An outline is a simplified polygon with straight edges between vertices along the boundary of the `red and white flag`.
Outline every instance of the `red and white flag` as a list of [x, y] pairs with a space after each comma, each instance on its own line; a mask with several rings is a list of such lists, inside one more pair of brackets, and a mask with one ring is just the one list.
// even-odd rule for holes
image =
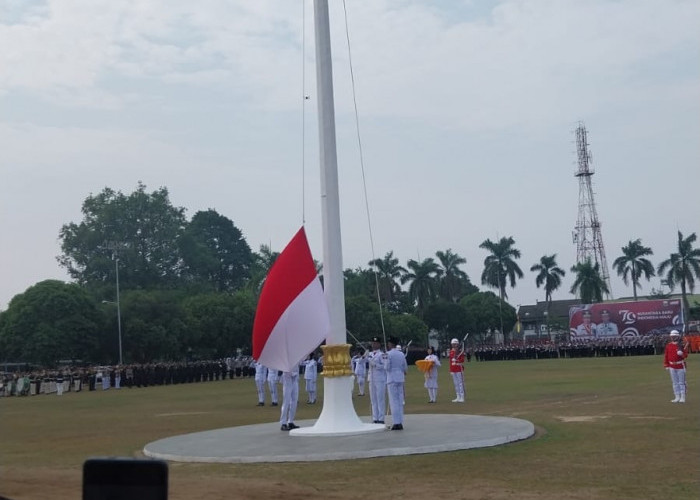
[[276, 370], [289, 371], [324, 341], [330, 329], [330, 321], [327, 303], [314, 263], [303, 226], [278, 257], [269, 271], [261, 293], [256, 312], [253, 329], [253, 358], [265, 366]]

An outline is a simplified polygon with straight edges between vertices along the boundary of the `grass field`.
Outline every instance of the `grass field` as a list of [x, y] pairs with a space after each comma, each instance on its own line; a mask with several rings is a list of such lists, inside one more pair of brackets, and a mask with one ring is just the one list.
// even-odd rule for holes
[[[679, 500], [700, 498], [700, 396], [698, 392], [699, 355], [693, 355], [688, 368], [689, 402], [684, 405], [669, 404], [673, 394], [660, 356], [474, 363], [467, 364], [467, 404], [452, 404], [451, 382], [445, 369], [441, 372], [439, 404], [429, 406], [419, 370], [411, 366], [407, 386], [406, 413], [457, 413], [514, 416], [532, 421], [539, 430], [533, 439], [493, 448], [434, 454], [345, 461], [280, 464], [170, 464], [170, 499], [360, 499], [379, 500], [400, 498], [491, 499]], [[81, 498], [81, 463], [89, 456], [139, 456], [144, 444], [168, 436], [211, 429], [279, 420], [278, 408], [256, 406], [254, 382], [248, 379], [128, 390], [0, 399], [0, 494], [15, 500], [73, 500]], [[300, 404], [297, 420], [317, 417], [321, 407]], [[368, 415], [368, 397], [355, 399], [358, 415]], [[302, 381], [299, 399], [305, 400]]]

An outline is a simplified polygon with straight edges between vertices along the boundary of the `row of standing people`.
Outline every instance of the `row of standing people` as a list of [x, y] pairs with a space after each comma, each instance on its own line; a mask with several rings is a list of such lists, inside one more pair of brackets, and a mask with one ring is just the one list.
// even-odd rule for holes
[[135, 364], [84, 368], [78, 367], [69, 367], [59, 370], [38, 370], [13, 374], [6, 374], [0, 382], [0, 396], [26, 396], [44, 394], [56, 394], [60, 396], [65, 392], [80, 392], [84, 390], [92, 391], [101, 388], [102, 390], [153, 386], [213, 381], [252, 377], [255, 371], [251, 357], [243, 357], [190, 362], [178, 362]]

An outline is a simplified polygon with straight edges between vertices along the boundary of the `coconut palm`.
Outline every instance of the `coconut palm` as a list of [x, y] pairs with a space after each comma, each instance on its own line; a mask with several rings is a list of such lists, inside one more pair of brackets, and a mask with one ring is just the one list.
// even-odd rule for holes
[[570, 270], [577, 275], [569, 293], [578, 295], [584, 304], [590, 304], [596, 302], [601, 302], [603, 299], [603, 295], [610, 292], [600, 272], [600, 268], [598, 263], [593, 264], [590, 257], [583, 262], [579, 262]]
[[549, 256], [542, 256], [539, 263], [533, 265], [530, 269], [533, 272], [538, 272], [536, 279], [536, 283], [537, 289], [544, 284], [545, 300], [548, 309], [552, 299], [552, 293], [561, 286], [561, 280], [565, 275], [565, 271], [558, 266], [556, 260], [556, 254]]
[[440, 297], [450, 302], [456, 302], [461, 298], [465, 282], [469, 281], [467, 274], [458, 267], [466, 263], [466, 259], [453, 252], [450, 248], [445, 251], [437, 251], [436, 256], [440, 262], [439, 266], [438, 277], [439, 282], [438, 287], [438, 292]]
[[378, 258], [371, 260], [368, 264], [376, 274], [378, 284], [379, 294], [382, 303], [389, 303], [394, 301], [400, 292], [400, 287], [399, 282], [403, 274], [406, 273], [406, 269], [399, 265], [399, 260], [395, 258], [392, 250], [382, 258]]
[[544, 286], [545, 293], [547, 330], [549, 334], [550, 306], [553, 292], [561, 286], [561, 280], [565, 275], [565, 271], [557, 266], [556, 259], [556, 254], [549, 256], [545, 255], [540, 258], [540, 262], [531, 266], [530, 270], [538, 273], [536, 277], [536, 287]]
[[251, 270], [251, 276], [246, 286], [257, 295], [260, 293], [267, 275], [272, 266], [280, 254], [280, 252], [273, 251], [269, 245], [261, 244], [259, 252], [253, 254], [253, 264]]
[[515, 287], [516, 282], [516, 278], [523, 278], [523, 273], [514, 260], [520, 258], [521, 254], [519, 250], [513, 247], [515, 240], [511, 237], [503, 237], [497, 242], [493, 242], [489, 239], [485, 240], [479, 247], [487, 250], [492, 253], [487, 256], [484, 262], [484, 270], [481, 277], [482, 284], [499, 289], [499, 296], [501, 301], [508, 297], [505, 289], [508, 280], [511, 287]]
[[654, 266], [645, 256], [653, 255], [653, 251], [648, 247], [643, 246], [640, 239], [636, 239], [621, 248], [623, 255], [617, 258], [613, 263], [613, 267], [626, 285], [631, 281], [633, 288], [634, 301], [638, 300], [637, 293], [637, 288], [641, 287], [640, 280], [643, 275], [647, 281], [655, 274]]
[[670, 254], [670, 258], [660, 263], [657, 270], [659, 275], [664, 275], [668, 284], [671, 289], [675, 288], [675, 284], [680, 284], [685, 311], [688, 311], [687, 291], [693, 292], [696, 278], [700, 279], [700, 249], [694, 249], [693, 244], [696, 240], [696, 234], [693, 233], [684, 239], [682, 233], [678, 230], [678, 252]]
[[437, 277], [440, 269], [437, 263], [431, 258], [427, 258], [420, 262], [412, 259], [407, 262], [408, 271], [401, 278], [402, 283], [410, 282], [408, 292], [410, 298], [415, 305], [418, 316], [422, 317], [425, 307], [436, 297], [437, 283]]

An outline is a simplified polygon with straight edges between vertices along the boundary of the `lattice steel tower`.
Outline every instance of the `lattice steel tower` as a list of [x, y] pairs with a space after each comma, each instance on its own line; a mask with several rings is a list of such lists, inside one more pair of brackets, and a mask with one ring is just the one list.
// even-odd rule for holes
[[599, 264], [600, 272], [610, 292], [607, 297], [612, 297], [612, 292], [599, 219], [597, 213], [591, 181], [594, 171], [591, 167], [591, 154], [588, 146], [587, 131], [583, 123], [579, 122], [576, 132], [576, 140], [578, 163], [578, 168], [575, 175], [579, 180], [579, 194], [578, 217], [573, 237], [577, 247], [577, 262], [583, 262], [590, 258], [592, 262]]

